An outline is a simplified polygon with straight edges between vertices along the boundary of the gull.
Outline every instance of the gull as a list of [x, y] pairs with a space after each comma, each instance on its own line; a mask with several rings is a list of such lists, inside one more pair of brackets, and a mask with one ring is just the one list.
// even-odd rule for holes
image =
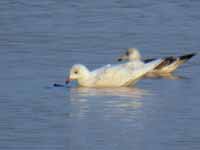
[[158, 59], [145, 64], [141, 66], [132, 66], [132, 62], [124, 63], [125, 64], [111, 65], [107, 65], [97, 69], [90, 71], [86, 66], [81, 64], [74, 64], [70, 70], [69, 76], [66, 81], [67, 85], [71, 80], [77, 80], [78, 84], [82, 87], [93, 87], [97, 88], [106, 87], [123, 87], [130, 86], [134, 84], [140, 79], [148, 72], [152, 70], [156, 67], [161, 64], [163, 60], [162, 59]]
[[[197, 54], [195, 53], [191, 53], [189, 54], [188, 54], [176, 57], [173, 56], [162, 58], [163, 60], [163, 62], [152, 70], [145, 75], [148, 77], [155, 75], [162, 75], [169, 74], [173, 72], [180, 66], [190, 59], [191, 58]], [[129, 62], [136, 63], [138, 65], [139, 63], [141, 67], [142, 64], [145, 64], [153, 61], [157, 59], [154, 58], [150, 59], [146, 59], [142, 60], [141, 55], [138, 49], [134, 48], [129, 48], [124, 55], [120, 56], [118, 59], [119, 62], [126, 60]]]

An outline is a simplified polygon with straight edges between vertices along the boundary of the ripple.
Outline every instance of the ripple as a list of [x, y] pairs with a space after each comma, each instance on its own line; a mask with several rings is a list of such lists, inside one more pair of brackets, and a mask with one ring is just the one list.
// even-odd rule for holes
[[[73, 88], [69, 89], [70, 100], [72, 105], [73, 111], [72, 113], [74, 118], [75, 117], [81, 119], [87, 118], [92, 114], [90, 113], [96, 114], [100, 114], [102, 115], [104, 119], [116, 118], [124, 120], [124, 119], [129, 120], [130, 120], [135, 116], [134, 114], [143, 106], [143, 102], [141, 100], [146, 96], [151, 96], [152, 94], [150, 91], [133, 87], [113, 88], [87, 88], [79, 87], [77, 88]], [[130, 114], [132, 115], [127, 115]]]

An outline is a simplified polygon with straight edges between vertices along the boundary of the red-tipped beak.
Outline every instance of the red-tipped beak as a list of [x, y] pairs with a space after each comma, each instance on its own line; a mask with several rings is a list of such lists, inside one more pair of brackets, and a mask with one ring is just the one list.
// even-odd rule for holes
[[65, 82], [67, 84], [69, 84], [71, 80], [70, 78], [67, 78]]

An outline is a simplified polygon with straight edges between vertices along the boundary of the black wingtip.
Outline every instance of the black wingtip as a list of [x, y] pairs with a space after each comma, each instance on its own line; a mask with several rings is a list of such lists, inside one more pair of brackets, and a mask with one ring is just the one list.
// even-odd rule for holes
[[198, 54], [196, 53], [193, 53], [189, 54], [183, 55], [179, 57], [181, 61], [182, 60], [187, 60], [191, 58], [196, 55]]

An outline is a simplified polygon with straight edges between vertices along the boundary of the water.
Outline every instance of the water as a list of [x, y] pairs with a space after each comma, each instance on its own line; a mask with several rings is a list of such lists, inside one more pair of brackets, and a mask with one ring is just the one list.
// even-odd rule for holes
[[144, 150], [148, 149], [161, 150], [196, 150], [200, 149], [200, 108], [199, 94], [200, 84], [199, 56], [195, 57], [176, 72], [174, 76], [184, 76], [182, 80], [158, 79], [148, 79], [140, 81], [135, 87], [114, 89], [97, 89], [53, 87], [53, 83], [63, 83], [67, 75], [68, 70], [73, 63], [83, 63], [92, 69], [108, 63], [114, 63], [117, 56], [123, 52], [126, 47], [138, 47], [145, 57], [159, 57], [171, 55], [177, 55], [190, 52], [199, 51], [200, 2], [196, 0], [167, 0], [163, 1], [143, 0], [139, 1], [131, 0], [119, 1], [121, 0], [82, 1], [78, 0], [68, 1], [62, 0], [56, 1], [50, 0], [36, 1], [16, 0], [1, 0], [0, 5], [0, 66], [1, 70], [0, 77], [1, 86], [0, 95], [0, 149], [7, 150], [15, 149], [26, 150], [46, 149], [75, 150], [112, 150], [137, 149]]

